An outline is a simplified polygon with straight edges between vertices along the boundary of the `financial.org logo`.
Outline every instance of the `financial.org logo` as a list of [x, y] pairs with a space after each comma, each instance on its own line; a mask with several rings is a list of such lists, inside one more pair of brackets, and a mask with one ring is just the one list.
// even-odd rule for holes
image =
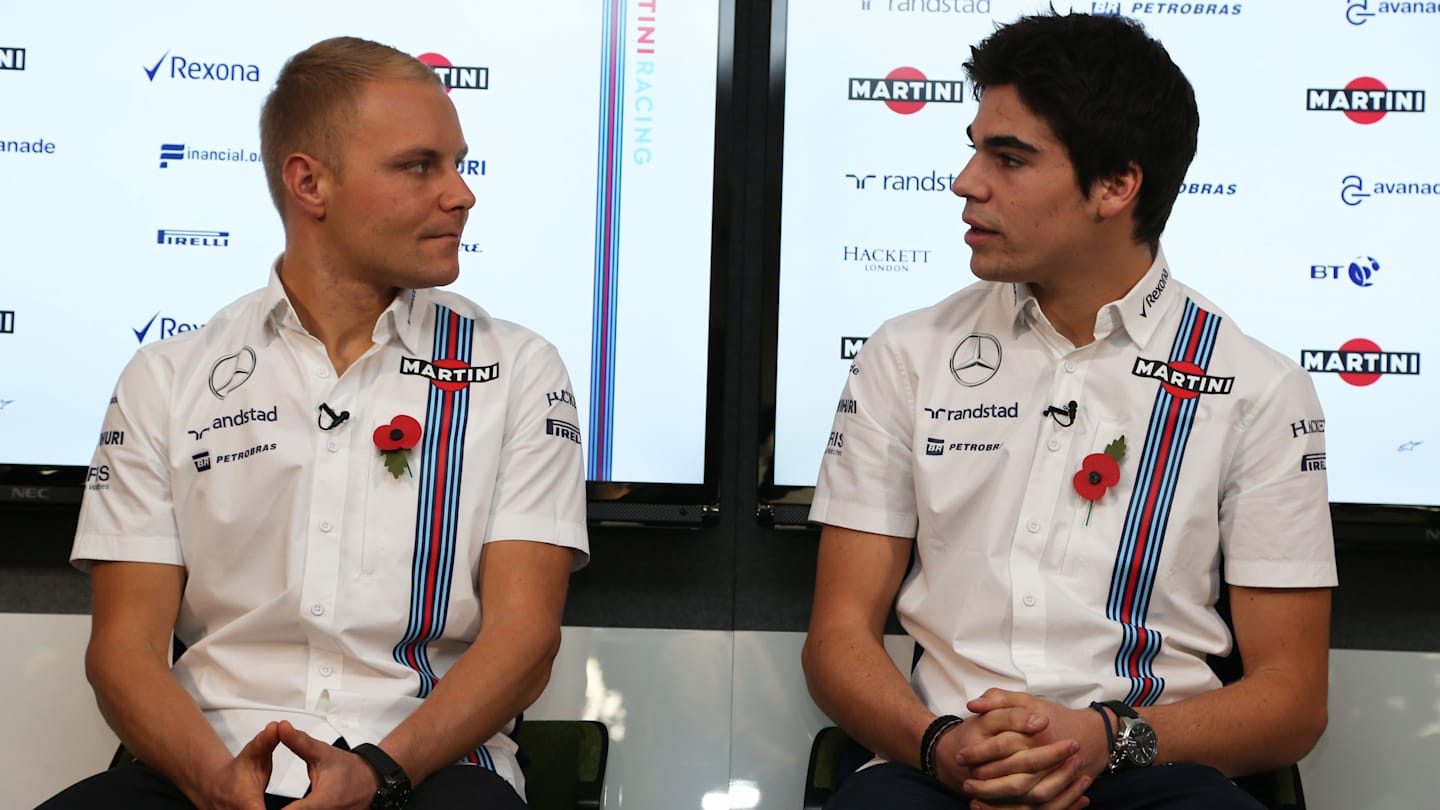
[[1391, 112], [1423, 113], [1426, 109], [1426, 94], [1424, 90], [1390, 90], [1378, 79], [1367, 76], [1355, 78], [1342, 89], [1312, 88], [1307, 90], [1306, 111], [1340, 111], [1352, 122], [1364, 125], [1376, 123]]
[[1440, 195], [1440, 183], [1432, 182], [1378, 181], [1367, 185], [1360, 175], [1348, 175], [1342, 179], [1340, 197], [1346, 206], [1357, 206], [1372, 196], [1433, 196]]
[[25, 70], [26, 60], [26, 49], [17, 47], [0, 47], [0, 70], [8, 70], [21, 71]]
[[223, 248], [229, 246], [230, 232], [225, 231], [175, 229], [158, 229], [157, 234], [157, 244], [178, 246], [197, 247]]
[[457, 89], [466, 90], [489, 90], [489, 69], [485, 67], [456, 66], [446, 57], [438, 53], [428, 52], [415, 57], [421, 62], [431, 67], [442, 83], [447, 93]]
[[963, 103], [965, 83], [961, 80], [929, 80], [919, 69], [906, 66], [893, 69], [883, 78], [849, 78], [849, 101], [881, 101], [891, 110], [904, 116], [918, 112], [929, 102], [946, 103]]
[[844, 176], [852, 182], [854, 191], [872, 191], [876, 190], [897, 191], [948, 192], [955, 178], [954, 173], [946, 174], [937, 171], [922, 175], [889, 174], [881, 175], [870, 173], [848, 173]]
[[142, 66], [148, 80], [153, 83], [158, 75], [168, 75], [169, 79], [199, 81], [242, 82], [260, 82], [260, 73], [257, 65], [234, 62], [209, 62], [194, 60], [181, 56], [172, 56], [168, 49], [153, 66]]
[[211, 149], [192, 147], [187, 149], [186, 144], [161, 144], [159, 155], [159, 168], [164, 169], [169, 167], [170, 163], [185, 160], [200, 162], [260, 163], [259, 152], [230, 148]]
[[1311, 264], [1310, 269], [1310, 278], [1317, 280], [1337, 280], [1345, 277], [1357, 287], [1367, 288], [1375, 285], [1375, 275], [1380, 269], [1380, 263], [1372, 256], [1357, 256], [1347, 264]]
[[[144, 325], [138, 328], [131, 328], [139, 344], [144, 344], [149, 337], [155, 340], [162, 340], [186, 332], [200, 329], [204, 324], [187, 323], [168, 316], [162, 317], [158, 310]], [[158, 325], [158, 329], [151, 330]]]

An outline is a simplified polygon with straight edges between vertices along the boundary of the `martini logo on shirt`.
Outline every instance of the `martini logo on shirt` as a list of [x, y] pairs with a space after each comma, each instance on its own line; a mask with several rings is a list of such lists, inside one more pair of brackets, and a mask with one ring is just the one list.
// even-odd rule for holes
[[1179, 399], [1190, 399], [1203, 394], [1231, 394], [1235, 378], [1206, 375], [1200, 367], [1191, 362], [1153, 360], [1137, 357], [1131, 374], [1138, 377], [1158, 379], [1168, 392]]
[[411, 357], [401, 357], [400, 374], [420, 376], [431, 380], [436, 387], [446, 391], [457, 391], [472, 383], [485, 383], [498, 379], [500, 368], [498, 362], [487, 366], [468, 366], [464, 362], [453, 359], [444, 359], [433, 362]]

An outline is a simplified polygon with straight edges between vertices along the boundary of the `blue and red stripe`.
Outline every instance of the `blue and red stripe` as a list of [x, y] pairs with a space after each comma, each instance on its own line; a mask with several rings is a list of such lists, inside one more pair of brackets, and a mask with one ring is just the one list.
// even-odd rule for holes
[[593, 295], [589, 430], [587, 477], [592, 480], [609, 480], [611, 476], [613, 432], [618, 281], [620, 258], [620, 205], [622, 188], [625, 49], [624, 37], [626, 9], [624, 0], [608, 0], [604, 5], [597, 166], [594, 290]]
[[[1157, 393], [1114, 565], [1107, 607], [1107, 617], [1122, 626], [1122, 641], [1115, 658], [1115, 674], [1131, 679], [1131, 690], [1125, 701], [1132, 705], [1152, 705], [1164, 690], [1164, 681], [1152, 667], [1164, 641], [1161, 633], [1145, 625], [1159, 570], [1159, 563], [1185, 453], [1198, 409], [1199, 396], [1179, 397], [1162, 384]], [[1212, 357], [1221, 319], [1187, 299], [1180, 325], [1172, 345], [1169, 361], [1190, 363], [1204, 372]]]

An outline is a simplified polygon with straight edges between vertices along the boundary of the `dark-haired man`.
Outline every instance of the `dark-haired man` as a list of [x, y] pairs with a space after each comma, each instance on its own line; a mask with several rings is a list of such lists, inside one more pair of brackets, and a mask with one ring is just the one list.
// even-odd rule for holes
[[[810, 517], [823, 526], [814, 609], [803, 660], [814, 700], [878, 758], [840, 786], [831, 808], [972, 806], [1258, 808], [1229, 778], [1293, 762], [1309, 751], [1325, 728], [1329, 597], [1335, 574], [1323, 465], [1304, 463], [1324, 451], [1322, 433], [1293, 433], [1290, 423], [1322, 416], [1313, 388], [1300, 367], [1245, 335], [1219, 309], [1174, 277], [1158, 241], [1196, 147], [1198, 116], [1191, 86], [1160, 44], [1126, 18], [1050, 14], [1020, 19], [975, 47], [966, 65], [981, 101], [969, 133], [976, 153], [955, 180], [978, 284], [882, 326], [856, 359], [833, 430], [844, 435], [843, 453], [825, 456]], [[922, 652], [908, 681], [883, 652], [882, 632], [892, 604]], [[1243, 653], [1244, 679], [1222, 686], [1206, 661], [1233, 648]], [[1229, 588], [1233, 631], [1215, 610], [1221, 588]]]
[[[475, 199], [456, 169], [467, 149], [454, 107], [431, 69], [400, 51], [362, 39], [336, 38], [313, 45], [287, 62], [261, 114], [261, 148], [270, 189], [285, 226], [285, 248], [265, 287], [220, 310], [203, 329], [141, 349], [122, 375], [103, 425], [120, 440], [99, 448], [94, 464], [111, 470], [107, 488], [87, 492], [71, 558], [91, 572], [95, 606], [86, 666], [102, 713], [137, 762], [76, 784], [43, 808], [171, 808], [523, 808], [523, 784], [510, 733], [517, 715], [543, 691], [558, 645], [568, 574], [587, 559], [582, 460], [568, 378], [555, 348], [531, 331], [495, 318], [459, 295], [432, 289], [457, 279], [460, 237]], [[171, 668], [171, 633], [188, 648]]]

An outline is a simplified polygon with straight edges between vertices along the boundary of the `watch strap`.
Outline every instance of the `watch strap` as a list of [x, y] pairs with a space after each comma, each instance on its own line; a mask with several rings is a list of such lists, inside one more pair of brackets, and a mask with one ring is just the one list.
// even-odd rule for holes
[[408, 775], [402, 767], [382, 749], [372, 743], [361, 743], [350, 750], [366, 761], [379, 777], [380, 782], [371, 805], [374, 810], [400, 810], [408, 804], [412, 788]]
[[945, 733], [963, 722], [962, 718], [952, 715], [943, 715], [934, 719], [927, 727], [922, 737], [920, 752], [921, 771], [928, 776], [937, 777], [937, 772], [935, 766], [934, 753], [940, 739]]

